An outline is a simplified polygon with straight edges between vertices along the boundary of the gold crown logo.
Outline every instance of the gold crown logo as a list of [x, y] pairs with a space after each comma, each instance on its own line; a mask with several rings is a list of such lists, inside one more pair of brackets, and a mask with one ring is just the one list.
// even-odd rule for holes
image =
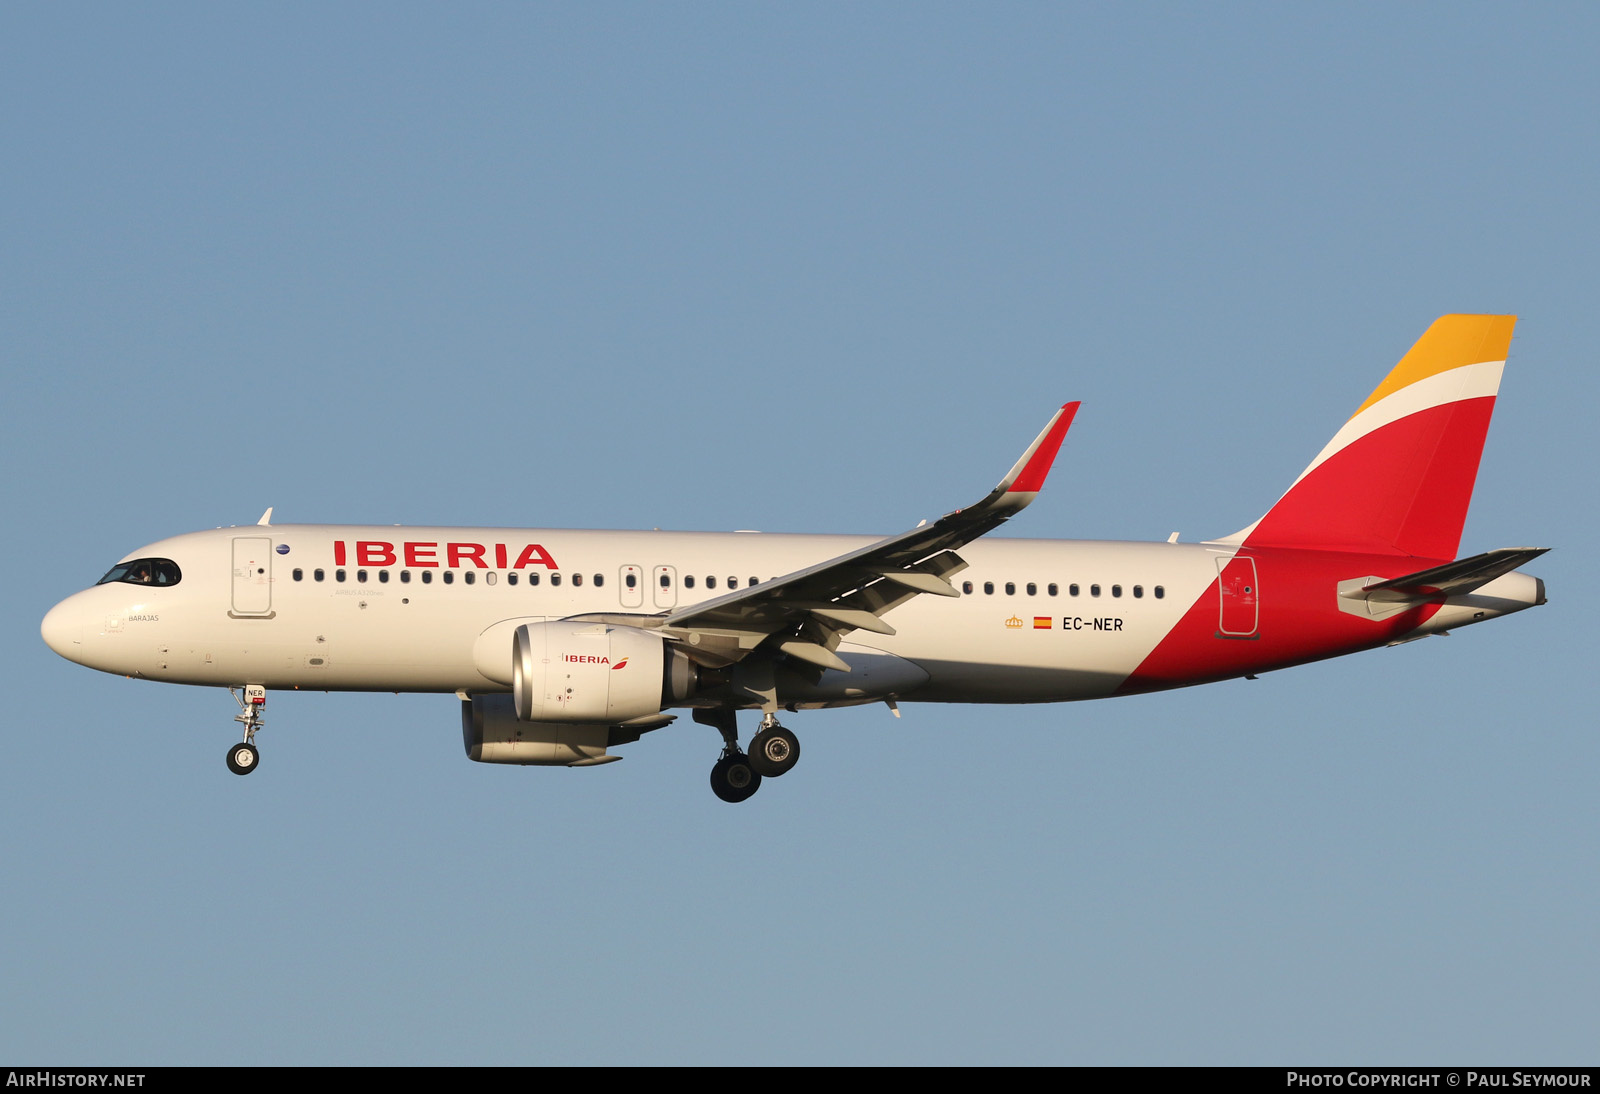
[[1005, 627], [1013, 629], [1023, 628], [1025, 622], [1019, 617], [1014, 615], [1005, 621]]

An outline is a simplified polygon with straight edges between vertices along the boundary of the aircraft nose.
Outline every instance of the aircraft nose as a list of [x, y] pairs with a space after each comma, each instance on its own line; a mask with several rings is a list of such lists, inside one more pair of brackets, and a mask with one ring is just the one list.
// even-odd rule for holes
[[48, 612], [41, 623], [41, 634], [46, 644], [56, 653], [69, 660], [81, 663], [83, 654], [83, 635], [82, 612], [69, 601], [62, 601]]

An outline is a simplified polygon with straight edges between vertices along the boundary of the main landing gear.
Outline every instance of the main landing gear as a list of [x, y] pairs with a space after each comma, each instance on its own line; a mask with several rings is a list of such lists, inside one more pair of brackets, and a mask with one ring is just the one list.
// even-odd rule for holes
[[756, 772], [745, 754], [736, 750], [732, 751], [725, 750], [712, 769], [710, 779], [712, 789], [718, 798], [725, 802], [734, 803], [742, 802], [754, 794], [760, 787], [762, 776]]
[[253, 737], [265, 722], [261, 712], [266, 702], [265, 687], [258, 685], [247, 685], [241, 690], [230, 687], [229, 691], [241, 708], [241, 713], [233, 719], [244, 726], [244, 737], [242, 742], [230, 746], [226, 758], [228, 769], [236, 775], [246, 775], [255, 770], [259, 761], [259, 751], [253, 743]]
[[764, 718], [758, 731], [751, 740], [749, 752], [750, 764], [757, 773], [765, 777], [778, 777], [792, 769], [799, 759], [800, 747], [795, 735], [777, 722], [775, 716], [769, 713]]
[[793, 768], [799, 757], [799, 743], [794, 734], [779, 724], [772, 712], [766, 714], [757, 733], [752, 738], [748, 755], [738, 747], [735, 711], [719, 709], [695, 712], [695, 719], [718, 729], [724, 740], [723, 752], [710, 773], [711, 788], [718, 798], [729, 803], [743, 802], [759, 790], [763, 777], [779, 777]]

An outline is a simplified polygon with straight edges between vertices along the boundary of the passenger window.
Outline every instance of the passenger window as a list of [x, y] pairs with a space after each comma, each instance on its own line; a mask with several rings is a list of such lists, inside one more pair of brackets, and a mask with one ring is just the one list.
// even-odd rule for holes
[[1015, 594], [1016, 588], [1015, 584], [1012, 582], [1007, 582], [1005, 585], [1005, 593], [1009, 596]]
[[1090, 589], [1090, 593], [1091, 597], [1099, 597], [1101, 594], [1101, 586], [1098, 584], [1091, 584]]
[[759, 584], [758, 579], [753, 576], [748, 578], [748, 586], [753, 587]]
[[1114, 584], [1111, 590], [1112, 596], [1120, 598], [1122, 594], [1122, 586], [1119, 584]]
[[442, 581], [446, 584], [452, 584], [454, 579], [454, 572], [450, 570], [444, 570], [442, 573]]
[[1139, 585], [1134, 585], [1132, 591], [1134, 598], [1142, 598], [1144, 594], [1143, 586]]
[[485, 576], [485, 583], [492, 586], [496, 584], [498, 580], [498, 575], [496, 571], [489, 571]]
[[1058, 586], [1054, 583], [1050, 583], [1047, 587], [1047, 592], [1050, 597], [1054, 597], [1058, 595]]
[[581, 587], [583, 583], [583, 576], [581, 572], [572, 574], [572, 583], [574, 587]]
[[972, 594], [974, 587], [972, 581], [965, 581], [962, 586], [964, 594]]
[[1080, 585], [1073, 583], [1069, 585], [1069, 596], [1076, 597], [1080, 595]]
[[357, 583], [362, 584], [368, 583], [368, 572], [363, 569], [356, 572]]
[[637, 575], [630, 573], [625, 576], [625, 585], [629, 590], [634, 589], [637, 585]]
[[727, 587], [730, 589], [737, 589], [738, 585], [737, 578], [732, 576], [727, 579]]
[[342, 583], [346, 581], [346, 571], [343, 569], [337, 569], [335, 572], [335, 578], [336, 582]]
[[597, 587], [603, 587], [604, 581], [604, 574], [595, 574], [593, 577], [593, 584]]
[[1037, 596], [1037, 585], [1031, 582], [1026, 585], [1026, 592], [1028, 596]]
[[994, 586], [993, 582], [984, 582], [984, 591], [986, 595], [992, 595], [994, 591]]
[[550, 574], [550, 581], [553, 586], [560, 586], [562, 575], [558, 572]]
[[716, 576], [706, 576], [706, 589], [716, 589]]
[[685, 575], [683, 582], [685, 588], [692, 589], [695, 585], [695, 580], [693, 575]]
[[390, 577], [389, 573], [386, 569], [378, 571], [378, 578], [381, 583], [387, 583]]
[[518, 575], [513, 571], [507, 573], [507, 584], [514, 587], [518, 582]]
[[325, 570], [318, 568], [313, 571], [313, 579], [317, 582], [322, 582], [325, 578]]
[[1156, 585], [1153, 590], [1155, 598], [1159, 599], [1164, 598], [1164, 587], [1160, 585]]
[[541, 576], [538, 572], [532, 572], [527, 575], [527, 581], [530, 586], [536, 586], [540, 584]]
[[292, 572], [292, 577], [294, 581], [298, 582], [303, 579], [303, 571], [299, 568], [295, 568]]
[[463, 575], [463, 579], [466, 584], [470, 585], [475, 583], [476, 577], [475, 571], [471, 570], [466, 570]]
[[431, 569], [425, 569], [421, 571], [421, 580], [423, 584], [432, 583], [433, 573]]
[[401, 570], [399, 573], [401, 583], [410, 583], [411, 579], [411, 572], [408, 570]]
[[670, 587], [670, 578], [668, 574], [664, 573], [660, 575], [659, 581], [660, 587], [664, 589]]

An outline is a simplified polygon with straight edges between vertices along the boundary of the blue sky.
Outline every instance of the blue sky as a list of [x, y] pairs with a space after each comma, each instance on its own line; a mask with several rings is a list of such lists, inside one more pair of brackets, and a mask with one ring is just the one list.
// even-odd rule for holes
[[[1592, 609], [1581, 557], [1594, 538], [1600, 17], [1587, 5], [157, 5], [11, 5], [0, 14], [4, 525], [26, 577], [5, 585], [0, 821], [0, 1058], [61, 1063], [1592, 1063], [1600, 1015]], [[234, 709], [225, 692], [134, 683], [67, 664], [38, 640], [43, 612], [141, 543], [200, 527], [277, 520], [892, 533], [979, 497], [1061, 401], [1085, 401], [1048, 489], [1007, 535], [1149, 539], [1221, 536], [1258, 517], [1435, 316], [1457, 310], [1521, 315], [1462, 550], [1540, 544], [1551, 604], [1490, 626], [1244, 682], [1092, 705], [841, 710], [792, 716], [805, 762], [743, 807], [722, 806], [705, 786], [716, 735], [680, 722], [596, 770], [498, 769], [464, 759], [452, 697], [288, 695], [275, 699], [255, 777], [223, 769]]]

